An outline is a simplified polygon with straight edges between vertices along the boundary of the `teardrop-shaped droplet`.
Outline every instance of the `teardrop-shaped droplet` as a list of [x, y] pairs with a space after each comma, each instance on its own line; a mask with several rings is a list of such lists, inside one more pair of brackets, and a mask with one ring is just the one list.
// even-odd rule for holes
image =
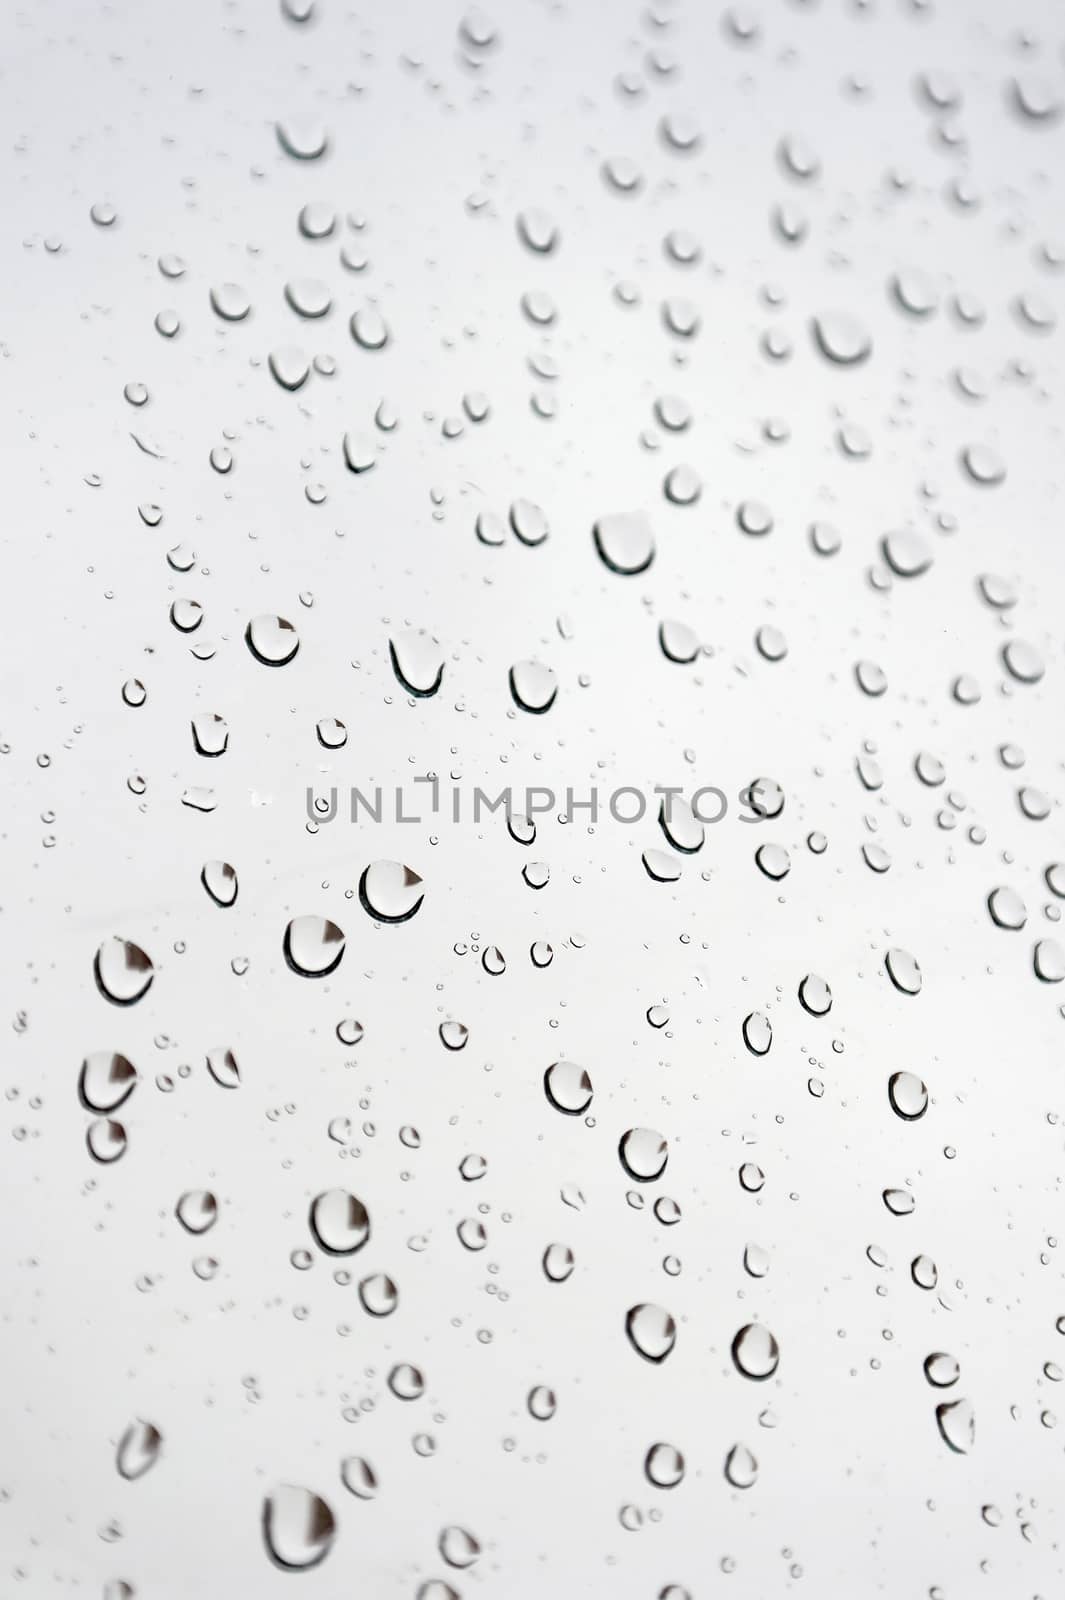
[[103, 996], [114, 1004], [122, 1006], [132, 1006], [146, 994], [154, 979], [154, 968], [151, 959], [139, 945], [119, 937], [113, 937], [101, 942], [94, 959], [94, 973], [98, 989]]
[[307, 1571], [324, 1560], [332, 1546], [336, 1531], [336, 1522], [332, 1511], [324, 1499], [309, 1489], [287, 1484], [276, 1488], [264, 1499], [262, 1513], [262, 1530], [267, 1552], [276, 1565], [286, 1571]]
[[557, 1397], [552, 1389], [544, 1385], [538, 1385], [530, 1390], [527, 1399], [527, 1407], [531, 1416], [538, 1421], [548, 1421], [555, 1415], [557, 1408]]
[[333, 972], [340, 963], [344, 953], [346, 940], [343, 931], [332, 921], [319, 916], [305, 915], [291, 920], [286, 928], [283, 940], [283, 952], [290, 970], [304, 977], [321, 978]]
[[753, 1486], [758, 1477], [758, 1463], [752, 1452], [744, 1445], [736, 1444], [727, 1453], [724, 1470], [726, 1479], [736, 1489], [747, 1489]]
[[251, 302], [245, 290], [235, 283], [227, 282], [211, 288], [209, 297], [212, 308], [219, 317], [228, 322], [236, 322], [246, 319], [251, 309]]
[[529, 208], [518, 214], [516, 224], [519, 237], [526, 247], [537, 254], [550, 254], [557, 248], [560, 237], [559, 229], [548, 213], [538, 208]]
[[353, 1254], [363, 1247], [370, 1237], [370, 1219], [366, 1208], [360, 1199], [346, 1190], [337, 1188], [320, 1193], [312, 1202], [309, 1213], [309, 1226], [316, 1243], [327, 1254], [337, 1256]]
[[283, 345], [270, 351], [267, 359], [270, 372], [279, 386], [290, 392], [295, 392], [303, 386], [310, 374], [310, 362], [305, 352], [295, 345]]
[[438, 1549], [443, 1560], [451, 1567], [462, 1570], [472, 1567], [480, 1556], [481, 1548], [479, 1541], [466, 1529], [457, 1525], [443, 1527], [438, 1540]]
[[415, 915], [421, 906], [424, 898], [423, 880], [408, 865], [392, 860], [379, 860], [371, 863], [363, 870], [359, 885], [359, 899], [365, 911], [378, 921], [393, 924], [405, 922]]

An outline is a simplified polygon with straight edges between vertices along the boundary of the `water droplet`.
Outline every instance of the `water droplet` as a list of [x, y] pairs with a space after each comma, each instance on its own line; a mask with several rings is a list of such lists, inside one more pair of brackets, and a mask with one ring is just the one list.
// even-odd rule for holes
[[552, 668], [535, 661], [521, 661], [510, 667], [509, 682], [512, 697], [516, 705], [524, 711], [537, 715], [546, 713], [555, 701], [558, 688], [556, 675]]
[[398, 681], [408, 692], [417, 697], [427, 698], [436, 694], [440, 687], [444, 671], [443, 653], [439, 644], [427, 631], [411, 629], [398, 634], [390, 639], [389, 644], [392, 667]]
[[611, 571], [623, 575], [635, 575], [644, 571], [650, 566], [655, 554], [654, 535], [648, 518], [642, 510], [604, 515], [593, 526], [593, 537], [600, 558]]
[[123, 1055], [106, 1051], [97, 1051], [84, 1058], [80, 1071], [78, 1087], [79, 1097], [85, 1109], [101, 1113], [109, 1113], [118, 1109], [131, 1095], [137, 1083], [136, 1067]]
[[892, 1108], [899, 1117], [908, 1121], [918, 1120], [925, 1114], [928, 1104], [928, 1090], [923, 1081], [913, 1073], [907, 1071], [895, 1072], [890, 1078], [888, 1085], [889, 1100]]
[[185, 1192], [176, 1203], [175, 1214], [182, 1226], [191, 1234], [203, 1234], [214, 1226], [218, 1216], [218, 1203], [214, 1194], [205, 1189]]
[[336, 1531], [336, 1522], [332, 1511], [324, 1499], [309, 1489], [287, 1484], [274, 1489], [263, 1501], [262, 1516], [262, 1531], [268, 1555], [279, 1568], [290, 1571], [307, 1571], [323, 1561], [331, 1549]]
[[219, 317], [228, 322], [238, 322], [247, 318], [251, 309], [251, 302], [245, 290], [239, 285], [228, 282], [212, 288], [209, 297], [212, 308]]
[[274, 667], [285, 665], [293, 659], [299, 650], [300, 641], [295, 627], [288, 620], [276, 615], [262, 614], [255, 617], [248, 623], [245, 633], [245, 640], [253, 657], [262, 664]]
[[744, 1377], [763, 1382], [773, 1376], [779, 1364], [780, 1353], [776, 1339], [765, 1327], [757, 1323], [751, 1323], [741, 1328], [734, 1337], [731, 1348], [732, 1358], [737, 1369]]
[[944, 1352], [934, 1352], [926, 1357], [923, 1364], [924, 1372], [927, 1380], [932, 1387], [943, 1388], [952, 1386], [960, 1378], [960, 1366], [956, 1358]]
[[373, 1468], [365, 1458], [352, 1455], [342, 1461], [340, 1471], [341, 1480], [345, 1488], [359, 1499], [369, 1501], [376, 1497], [378, 1490], [378, 1480]]
[[330, 920], [312, 914], [292, 919], [287, 925], [283, 940], [283, 952], [290, 970], [304, 977], [321, 978], [334, 971], [343, 957], [345, 946], [345, 936], [342, 930]]
[[423, 879], [412, 869], [399, 861], [381, 859], [370, 863], [363, 871], [359, 884], [360, 903], [370, 916], [383, 923], [396, 924], [404, 922], [413, 917], [421, 906], [424, 898]]
[[854, 365], [864, 362], [872, 352], [872, 341], [868, 332], [858, 320], [849, 314], [838, 312], [827, 312], [819, 315], [813, 319], [812, 328], [816, 344], [823, 355], [831, 362], [842, 365]]
[[129, 1006], [141, 1000], [151, 986], [155, 975], [152, 960], [136, 943], [112, 936], [100, 945], [94, 958], [94, 973], [98, 989], [103, 996], [116, 1005]]
[[896, 989], [904, 994], [915, 995], [920, 992], [922, 985], [922, 975], [916, 959], [909, 953], [899, 948], [891, 948], [885, 955], [885, 966], [889, 976]]
[[658, 1304], [644, 1303], [633, 1306], [626, 1314], [626, 1333], [634, 1349], [649, 1362], [658, 1363], [664, 1361], [674, 1348], [677, 1336], [676, 1324], [672, 1316]]
[[161, 1432], [151, 1423], [137, 1418], [124, 1432], [119, 1444], [116, 1457], [116, 1464], [119, 1474], [128, 1481], [133, 1481], [143, 1476], [159, 1459], [163, 1441]]
[[370, 1217], [361, 1200], [346, 1190], [337, 1188], [320, 1193], [312, 1202], [309, 1213], [309, 1226], [315, 1241], [323, 1251], [332, 1256], [353, 1254], [364, 1246], [370, 1237]]
[[936, 1406], [936, 1418], [941, 1436], [950, 1449], [956, 1453], [965, 1454], [972, 1449], [975, 1438], [975, 1420], [971, 1403], [964, 1399], [942, 1403]]
[[593, 1096], [592, 1082], [586, 1070], [571, 1061], [559, 1060], [549, 1066], [544, 1075], [544, 1089], [550, 1103], [559, 1111], [572, 1116], [581, 1115], [589, 1109]]
[[828, 984], [816, 974], [809, 974], [800, 981], [798, 996], [803, 1007], [813, 1016], [823, 1016], [831, 1009], [832, 995]]
[[747, 1489], [753, 1486], [758, 1476], [758, 1462], [750, 1450], [745, 1445], [737, 1444], [730, 1449], [726, 1458], [724, 1471], [726, 1479], [736, 1489]]
[[651, 1446], [645, 1456], [644, 1469], [648, 1480], [655, 1488], [670, 1489], [680, 1484], [685, 1474], [685, 1460], [683, 1454], [671, 1444], [659, 1442]]
[[630, 1177], [639, 1182], [653, 1182], [662, 1175], [668, 1160], [668, 1143], [658, 1131], [645, 1128], [634, 1128], [627, 1131], [620, 1140], [618, 1150], [622, 1165]]

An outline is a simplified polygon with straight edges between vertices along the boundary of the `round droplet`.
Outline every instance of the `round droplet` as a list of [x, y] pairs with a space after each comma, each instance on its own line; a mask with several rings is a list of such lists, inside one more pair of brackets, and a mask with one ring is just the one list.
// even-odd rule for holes
[[185, 1192], [176, 1203], [175, 1214], [179, 1222], [189, 1233], [198, 1235], [206, 1232], [217, 1222], [218, 1212], [218, 1203], [214, 1194], [205, 1189]]
[[934, 1352], [926, 1357], [923, 1366], [926, 1379], [932, 1387], [943, 1388], [952, 1386], [960, 1378], [960, 1366], [956, 1358], [944, 1352]]
[[245, 640], [250, 651], [257, 661], [268, 666], [279, 667], [291, 661], [299, 650], [299, 638], [295, 627], [287, 620], [277, 615], [261, 614], [252, 619], [248, 624], [245, 633]]
[[556, 224], [546, 211], [536, 208], [530, 208], [519, 213], [516, 220], [518, 236], [528, 249], [538, 254], [550, 254], [557, 248], [560, 238], [560, 233]]
[[358, 1292], [361, 1305], [369, 1315], [380, 1318], [390, 1315], [397, 1309], [399, 1302], [399, 1291], [397, 1285], [387, 1274], [379, 1273], [365, 1278], [359, 1283]]
[[918, 576], [927, 571], [932, 564], [933, 555], [927, 540], [919, 533], [909, 530], [901, 530], [886, 534], [880, 542], [884, 557], [892, 571], [898, 576], [906, 578]]
[[671, 1444], [660, 1442], [651, 1446], [646, 1455], [644, 1465], [645, 1474], [648, 1480], [655, 1488], [670, 1489], [680, 1484], [685, 1474], [685, 1460], [683, 1454]]
[[839, 365], [854, 365], [864, 362], [872, 352], [872, 340], [867, 330], [857, 319], [847, 313], [837, 312], [828, 312], [819, 315], [813, 319], [812, 328], [817, 347], [828, 360]]
[[376, 351], [385, 347], [390, 336], [388, 327], [382, 315], [375, 307], [365, 306], [355, 311], [350, 320], [350, 331], [355, 342], [363, 349], [369, 351]]
[[287, 925], [283, 940], [283, 952], [289, 968], [299, 975], [310, 978], [321, 978], [334, 971], [343, 957], [345, 946], [345, 934], [334, 922], [321, 917], [309, 915], [295, 918]]
[[91, 1157], [100, 1164], [110, 1164], [121, 1158], [127, 1147], [128, 1141], [125, 1127], [119, 1121], [101, 1118], [91, 1123], [86, 1132], [86, 1145]]
[[778, 1368], [780, 1354], [777, 1342], [771, 1332], [759, 1323], [751, 1323], [741, 1328], [734, 1337], [731, 1348], [732, 1357], [737, 1370], [744, 1376], [755, 1381], [763, 1381], [771, 1378]]
[[571, 1116], [581, 1115], [590, 1107], [593, 1096], [593, 1084], [587, 1072], [582, 1066], [560, 1059], [548, 1067], [544, 1075], [544, 1090], [549, 1101], [555, 1109]]
[[648, 517], [641, 511], [608, 514], [600, 518], [593, 526], [593, 535], [597, 551], [604, 564], [613, 572], [623, 575], [633, 575], [643, 572], [650, 566], [655, 554], [654, 536]]
[[466, 1047], [469, 1036], [469, 1029], [460, 1022], [448, 1020], [442, 1023], [439, 1029], [440, 1039], [449, 1050], [458, 1051]]
[[916, 1075], [907, 1071], [900, 1071], [890, 1076], [888, 1086], [889, 1102], [897, 1115], [904, 1120], [913, 1121], [922, 1118], [928, 1107], [928, 1090], [923, 1081]]
[[267, 1553], [277, 1566], [288, 1571], [306, 1571], [320, 1564], [330, 1552], [336, 1532], [336, 1522], [332, 1511], [324, 1499], [312, 1491], [302, 1487], [286, 1484], [274, 1489], [264, 1500], [262, 1511], [262, 1530]]
[[370, 1236], [370, 1218], [365, 1206], [356, 1196], [345, 1190], [337, 1188], [320, 1193], [312, 1202], [309, 1213], [309, 1226], [315, 1241], [325, 1253], [335, 1256], [353, 1254], [365, 1245]]
[[659, 1132], [646, 1128], [632, 1128], [620, 1138], [618, 1150], [622, 1166], [629, 1176], [639, 1182], [652, 1182], [661, 1176], [668, 1162], [668, 1142]]
[[85, 1109], [101, 1113], [109, 1113], [118, 1109], [131, 1095], [137, 1083], [137, 1073], [135, 1067], [124, 1055], [105, 1051], [91, 1053], [83, 1060], [79, 1076], [78, 1087], [79, 1097]]
[[991, 891], [988, 897], [988, 908], [993, 921], [1000, 929], [1019, 930], [1025, 926], [1027, 915], [1024, 902], [1016, 891], [1008, 887], [999, 887]]
[[212, 308], [219, 317], [226, 321], [237, 322], [246, 319], [251, 309], [251, 302], [245, 290], [239, 285], [227, 282], [211, 289], [209, 298]]
[[371, 863], [364, 869], [359, 882], [359, 898], [364, 910], [378, 921], [391, 924], [403, 923], [413, 917], [421, 906], [424, 898], [423, 879], [412, 869], [399, 861], [379, 860]]
[[765, 844], [758, 847], [755, 854], [756, 863], [764, 875], [774, 881], [779, 881], [789, 873], [791, 867], [790, 856], [782, 846], [771, 844]]
[[1043, 677], [1045, 669], [1042, 657], [1034, 647], [1020, 639], [1012, 639], [1003, 646], [1002, 656], [1005, 667], [1012, 677], [1021, 683], [1032, 684], [1037, 682]]

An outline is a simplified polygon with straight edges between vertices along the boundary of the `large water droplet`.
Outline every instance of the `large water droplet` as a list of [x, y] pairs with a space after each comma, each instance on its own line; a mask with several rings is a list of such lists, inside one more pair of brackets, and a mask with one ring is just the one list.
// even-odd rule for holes
[[262, 1530], [267, 1552], [276, 1565], [287, 1571], [307, 1571], [323, 1561], [331, 1549], [336, 1531], [336, 1523], [333, 1513], [325, 1500], [311, 1490], [298, 1486], [285, 1484], [274, 1489], [264, 1500], [262, 1511]]
[[593, 1096], [593, 1086], [587, 1070], [574, 1063], [560, 1059], [549, 1066], [544, 1075], [544, 1089], [550, 1103], [558, 1110], [568, 1115], [578, 1116], [589, 1109]]
[[151, 959], [139, 945], [119, 937], [110, 937], [99, 946], [94, 959], [94, 973], [98, 989], [103, 996], [116, 1005], [127, 1006], [135, 1004], [146, 994], [154, 979], [154, 968]]
[[600, 518], [593, 526], [593, 535], [597, 550], [603, 562], [611, 571], [623, 575], [634, 575], [645, 571], [654, 559], [655, 547], [653, 531], [646, 513], [639, 511], [608, 514]]
[[345, 946], [345, 934], [335, 923], [322, 917], [307, 915], [292, 919], [286, 928], [283, 940], [283, 952], [289, 968], [303, 977], [318, 978], [326, 976], [335, 970], [343, 957]]
[[142, 1477], [159, 1459], [163, 1441], [161, 1432], [152, 1423], [137, 1419], [124, 1432], [119, 1444], [116, 1457], [117, 1470], [124, 1479], [132, 1481]]
[[779, 1348], [776, 1340], [770, 1331], [760, 1324], [752, 1323], [741, 1328], [734, 1337], [731, 1348], [732, 1357], [737, 1370], [746, 1377], [758, 1381], [764, 1381], [773, 1376], [779, 1364]]
[[336, 1256], [353, 1254], [364, 1246], [370, 1237], [370, 1220], [366, 1207], [357, 1197], [344, 1189], [336, 1188], [321, 1193], [312, 1201], [309, 1213], [309, 1227], [316, 1242], [327, 1254]]
[[437, 640], [424, 630], [411, 629], [393, 636], [389, 642], [391, 661], [394, 673], [403, 687], [414, 696], [425, 698], [435, 695], [440, 687], [444, 671], [443, 653]]
[[664, 1361], [674, 1348], [677, 1336], [676, 1324], [672, 1316], [661, 1306], [650, 1303], [643, 1303], [634, 1306], [627, 1312], [625, 1325], [628, 1338], [634, 1349], [649, 1362], [658, 1363]]
[[423, 880], [413, 869], [400, 862], [382, 859], [372, 862], [364, 870], [359, 881], [359, 897], [364, 910], [378, 921], [393, 924], [405, 922], [415, 915], [421, 906], [424, 898]]

